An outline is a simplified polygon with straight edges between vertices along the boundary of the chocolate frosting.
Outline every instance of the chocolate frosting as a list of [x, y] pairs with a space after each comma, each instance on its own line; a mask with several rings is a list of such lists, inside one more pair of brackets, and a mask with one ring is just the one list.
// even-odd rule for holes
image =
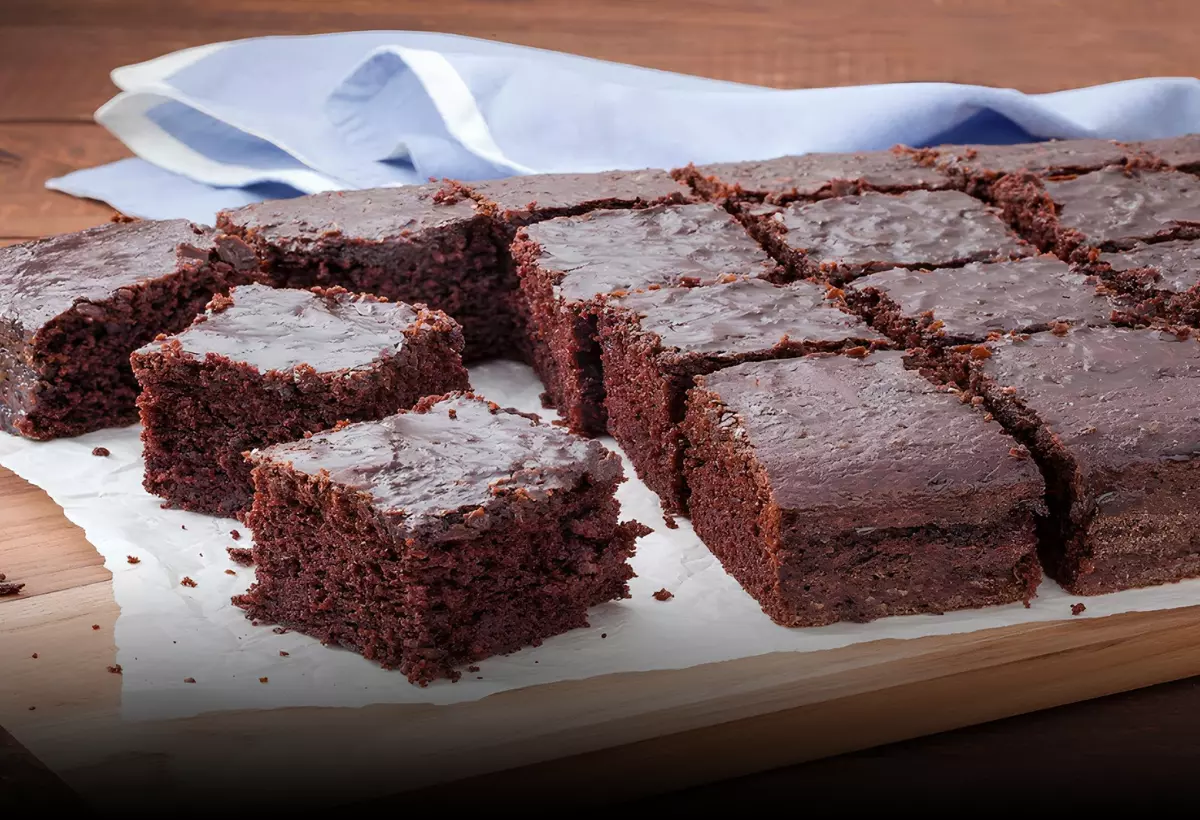
[[[490, 526], [489, 516], [521, 502], [521, 495], [539, 499], [551, 492], [575, 490], [585, 479], [597, 484], [619, 480], [623, 473], [619, 457], [599, 444], [467, 395], [456, 394], [434, 404], [424, 412], [405, 412], [376, 421], [354, 424], [307, 439], [254, 451], [251, 461], [289, 463], [294, 470], [312, 476], [325, 474], [333, 483], [370, 494], [376, 508], [406, 532], [445, 530], [445, 537], [482, 536]], [[483, 507], [483, 513], [449, 525], [443, 518], [450, 513], [468, 513]]]
[[1190, 174], [1174, 171], [1127, 171], [1117, 168], [1108, 168], [1067, 180], [1046, 182], [1046, 191], [1061, 209], [1058, 218], [1062, 226], [1080, 231], [1093, 244], [1113, 243], [1119, 245], [1176, 231], [1185, 227], [1200, 228], [1200, 180]]
[[[232, 289], [232, 305], [213, 310], [175, 337], [186, 352], [200, 359], [210, 353], [266, 371], [286, 371], [304, 363], [321, 372], [369, 367], [377, 359], [398, 353], [407, 342], [407, 334], [417, 323], [417, 310], [407, 304], [383, 302], [358, 294], [341, 292], [319, 295], [308, 290], [275, 289], [259, 285], [248, 285]], [[164, 343], [155, 341], [138, 352], [148, 352]]]
[[689, 190], [671, 178], [666, 171], [658, 169], [583, 174], [541, 174], [470, 183], [470, 188], [480, 200], [494, 207], [500, 216], [517, 224], [523, 224], [546, 212], [603, 207], [645, 205], [683, 201]]
[[1097, 290], [1097, 282], [1092, 278], [1072, 271], [1066, 264], [1051, 256], [1041, 256], [1027, 259], [994, 263], [972, 263], [962, 268], [927, 271], [895, 269], [870, 275], [851, 283], [848, 288], [879, 291], [898, 306], [903, 314], [915, 320], [929, 311], [934, 319], [943, 323], [941, 329], [948, 343], [983, 341], [992, 332], [1033, 332], [1046, 329], [1054, 322], [1095, 325], [1109, 325], [1113, 306]]
[[1190, 168], [1200, 165], [1200, 134], [1189, 134], [1183, 136], [1144, 141], [1132, 144], [1132, 148], [1146, 152], [1156, 158], [1160, 159], [1173, 168]]
[[798, 156], [787, 156], [763, 161], [720, 163], [701, 166], [696, 169], [702, 175], [714, 177], [725, 185], [738, 187], [743, 193], [763, 197], [768, 201], [814, 197], [826, 192], [845, 193], [866, 189], [893, 191], [916, 189], [941, 189], [949, 187], [950, 180], [937, 169], [918, 162], [916, 152], [899, 148], [890, 150], [856, 153], [814, 153]]
[[433, 229], [476, 217], [476, 203], [463, 192], [442, 183], [351, 191], [328, 192], [302, 197], [251, 204], [236, 210], [222, 212], [218, 220], [219, 227], [226, 231], [253, 233], [262, 240], [286, 252], [299, 252], [319, 242], [380, 242], [404, 238], [428, 229]]
[[916, 519], [967, 520], [993, 503], [993, 494], [1012, 500], [1014, 491], [1035, 502], [1043, 489], [1039, 474], [1031, 459], [1013, 457], [1015, 442], [952, 394], [940, 391], [918, 374], [904, 369], [902, 352], [878, 352], [861, 359], [832, 355], [741, 364], [701, 378], [699, 384], [719, 397], [732, 423], [740, 426], [744, 442], [767, 473], [775, 503], [787, 510], [853, 511], [860, 526], [902, 526]]
[[1151, 284], [1156, 289], [1181, 293], [1200, 284], [1200, 241], [1176, 240], [1151, 244], [1141, 244], [1127, 251], [1101, 254], [1100, 261], [1115, 271], [1122, 272], [1143, 269], [1153, 272], [1156, 280]]
[[946, 167], [958, 167], [970, 173], [999, 175], [1025, 170], [1040, 176], [1049, 176], [1089, 172], [1111, 165], [1121, 165], [1126, 161], [1127, 152], [1120, 144], [1113, 141], [1094, 139], [1079, 139], [1008, 145], [974, 145], [940, 146], [935, 149]]
[[865, 344], [886, 340], [856, 318], [834, 307], [826, 297], [825, 288], [804, 281], [780, 287], [760, 279], [754, 279], [694, 288], [668, 288], [631, 294], [611, 302], [614, 307], [633, 311], [640, 331], [657, 335], [663, 348], [711, 356], [738, 355], [770, 350], [784, 341], [834, 347], [841, 343], [855, 341]]
[[993, 355], [981, 363], [982, 373], [1003, 387], [1015, 389], [1014, 398], [1029, 407], [1085, 468], [1119, 468], [1138, 461], [1190, 459], [1200, 453], [1200, 343], [1160, 331], [1111, 328], [1075, 328], [1064, 335], [1036, 334], [1023, 341], [996, 342], [992, 345]]
[[214, 247], [209, 229], [196, 227], [184, 220], [111, 223], [71, 234], [0, 248], [0, 318], [21, 323], [30, 332], [81, 302], [100, 302], [114, 297], [121, 289], [171, 275], [184, 268], [207, 263]]
[[1030, 249], [1011, 233], [994, 211], [968, 195], [955, 191], [915, 191], [898, 195], [873, 193], [829, 199], [809, 204], [792, 204], [772, 217], [788, 228], [783, 240], [793, 248], [806, 251], [813, 263], [879, 267], [884, 265], [935, 267], [1026, 255]]
[[756, 277], [769, 276], [775, 268], [766, 255], [729, 214], [713, 204], [661, 206], [637, 210], [602, 210], [576, 217], [552, 219], [526, 228], [528, 238], [542, 246], [539, 267], [556, 275], [558, 295], [567, 300], [584, 301], [617, 291], [635, 291], [653, 285], [675, 285], [687, 280], [706, 285], [729, 275]]

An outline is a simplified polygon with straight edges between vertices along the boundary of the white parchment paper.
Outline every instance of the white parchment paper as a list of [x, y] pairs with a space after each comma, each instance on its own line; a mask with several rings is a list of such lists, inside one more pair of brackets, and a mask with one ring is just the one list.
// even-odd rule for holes
[[[235, 521], [160, 508], [161, 501], [141, 489], [142, 465], [138, 426], [45, 443], [0, 434], [0, 464], [44, 489], [101, 553], [113, 577], [115, 599], [121, 610], [116, 626], [117, 660], [123, 667], [123, 714], [129, 719], [166, 719], [216, 710], [297, 706], [358, 706], [376, 703], [451, 703], [475, 700], [500, 691], [617, 672], [680, 668], [780, 651], [809, 652], [880, 639], [904, 639], [1071, 618], [1070, 605], [1083, 599], [1088, 617], [1200, 604], [1200, 580], [1082, 599], [1045, 580], [1030, 609], [1018, 604], [930, 616], [911, 616], [809, 629], [787, 629], [773, 624], [696, 538], [685, 518], [674, 531], [665, 527], [657, 498], [632, 475], [619, 492], [624, 518], [634, 518], [656, 530], [639, 542], [631, 599], [594, 608], [590, 626], [547, 640], [542, 646], [483, 661], [457, 683], [441, 682], [422, 688], [347, 651], [326, 647], [298, 633], [276, 634], [270, 626], [253, 626], [229, 600], [252, 582], [253, 570], [231, 562], [225, 547], [251, 545], [250, 532]], [[553, 417], [537, 402], [542, 386], [529, 368], [510, 362], [492, 362], [471, 370], [476, 391], [501, 404]], [[661, 603], [652, 594], [664, 586], [675, 598]], [[110, 457], [92, 456], [96, 446], [109, 448]], [[180, 585], [185, 576], [197, 582], [194, 589]], [[235, 528], [243, 535], [237, 542], [229, 534]]]

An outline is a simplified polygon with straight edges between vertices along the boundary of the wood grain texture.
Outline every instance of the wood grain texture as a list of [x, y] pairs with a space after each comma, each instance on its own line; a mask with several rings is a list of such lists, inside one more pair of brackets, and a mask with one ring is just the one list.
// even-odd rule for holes
[[[1007, 86], [1038, 92], [1145, 76], [1197, 74], [1192, 34], [1200, 20], [1200, 5], [1190, 0], [1094, 0], [1085, 4], [1036, 0], [843, 0], [837, 3], [803, 3], [790, 0], [750, 0], [736, 4], [714, 0], [599, 0], [585, 4], [569, 0], [453, 0], [441, 3], [387, 2], [380, 0], [181, 0], [153, 3], [129, 0], [6, 0], [0, 32], [0, 120], [50, 119], [85, 120], [114, 91], [106, 75], [114, 67], [202, 43], [260, 35], [371, 29], [408, 29], [452, 32], [742, 82], [779, 87], [810, 87], [883, 82], [948, 81]], [[47, 63], [54, 65], [53, 78], [37, 73]]]

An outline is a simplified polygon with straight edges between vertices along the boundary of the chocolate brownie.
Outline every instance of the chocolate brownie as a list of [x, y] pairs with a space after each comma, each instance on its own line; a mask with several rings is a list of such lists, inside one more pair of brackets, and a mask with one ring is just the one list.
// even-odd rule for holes
[[1200, 450], [1200, 343], [1160, 331], [1111, 328], [1075, 328], [1063, 336], [1041, 334], [991, 344], [991, 357], [974, 359], [971, 385], [997, 419], [1032, 451], [1046, 477], [1049, 512], [1041, 543], [1041, 558], [1051, 576], [1072, 593], [1091, 594], [1162, 583], [1200, 574], [1200, 549], [1195, 538], [1200, 519], [1195, 500]]
[[136, 422], [137, 384], [129, 365], [130, 353], [159, 334], [185, 328], [213, 296], [248, 276], [220, 257], [209, 230], [181, 221], [127, 221], [0, 249], [0, 428], [34, 439], [51, 439]]
[[814, 200], [873, 191], [895, 193], [912, 190], [939, 190], [951, 187], [951, 179], [933, 166], [931, 153], [897, 146], [889, 150], [853, 153], [814, 153], [798, 156], [788, 156], [762, 161], [718, 163], [700, 166], [690, 165], [671, 172], [679, 179], [688, 183], [699, 195], [710, 200], [746, 201], [782, 204], [798, 200]]
[[254, 204], [218, 215], [218, 225], [226, 234], [223, 241], [227, 247], [243, 242], [260, 259], [262, 281], [277, 287], [339, 286], [400, 302], [421, 303], [447, 312], [461, 324], [467, 344], [465, 358], [474, 359], [503, 355], [514, 349], [514, 325], [510, 308], [511, 274], [499, 255], [491, 220], [462, 188], [448, 183], [343, 192], [334, 192]]
[[1130, 148], [1141, 152], [1173, 169], [1191, 173], [1200, 173], [1200, 134], [1190, 134], [1182, 136], [1131, 143]]
[[1200, 321], [1200, 241], [1177, 240], [1150, 244], [1140, 244], [1128, 250], [1101, 254], [1088, 266], [1112, 282], [1120, 289], [1140, 300], [1139, 311], [1142, 315], [1197, 326]]
[[611, 298], [599, 318], [599, 338], [602, 350], [609, 430], [631, 460], [640, 478], [659, 496], [667, 513], [683, 512], [687, 499], [682, 473], [683, 439], [679, 425], [683, 418], [685, 396], [695, 377], [743, 362], [850, 349], [863, 353], [886, 340], [854, 317], [838, 309], [826, 298], [826, 288], [805, 281], [778, 287], [760, 278], [704, 287], [657, 289]]
[[896, 269], [868, 275], [846, 286], [846, 299], [875, 327], [903, 346], [948, 346], [982, 342], [994, 334], [1038, 332], [1069, 325], [1106, 325], [1111, 323], [1114, 306], [1099, 279], [1076, 272], [1052, 255], [994, 263], [972, 263], [960, 268], [920, 271]]
[[992, 184], [1008, 174], [1022, 172], [1045, 178], [1086, 173], [1110, 166], [1123, 166], [1135, 152], [1112, 140], [1078, 139], [1007, 145], [953, 145], [939, 146], [932, 150], [938, 157], [938, 166], [954, 179], [958, 187], [976, 196], [990, 199]]
[[989, 261], [1026, 256], [1033, 250], [1011, 232], [993, 209], [958, 191], [917, 191], [896, 195], [873, 193], [828, 199], [813, 203], [798, 203], [770, 212], [756, 212], [751, 216], [750, 229], [775, 257], [798, 276], [822, 279], [839, 284], [868, 273], [893, 267], [920, 268], [955, 267], [974, 261]]
[[546, 386], [548, 398], [574, 431], [599, 435], [606, 430], [600, 348], [596, 338], [596, 312], [606, 296], [659, 286], [700, 286], [735, 277], [771, 277], [778, 273], [771, 261], [730, 215], [714, 204], [658, 206], [640, 210], [603, 210], [577, 217], [550, 220], [526, 227], [513, 245], [523, 297], [529, 306], [532, 323], [531, 341], [534, 366]]
[[1086, 261], [1098, 251], [1128, 249], [1141, 242], [1200, 238], [1200, 179], [1182, 172], [1111, 167], [1072, 178], [1039, 180], [1028, 175], [1011, 174], [994, 186], [997, 201], [1006, 216], [1028, 240], [1068, 261]]
[[743, 364], [700, 378], [688, 398], [684, 429], [689, 445], [685, 466], [692, 523], [704, 542], [774, 621], [787, 626], [808, 626], [1021, 601], [1032, 597], [1042, 576], [1036, 557], [1035, 515], [1042, 510], [1044, 486], [1037, 469], [1022, 447], [976, 410], [905, 368], [901, 352], [884, 351], [861, 358], [821, 356]]
[[412, 411], [252, 452], [255, 500], [247, 519], [255, 535], [256, 584], [236, 601], [251, 618], [280, 624], [358, 652], [421, 683], [443, 676], [458, 678], [456, 667], [540, 642], [543, 638], [586, 625], [588, 607], [627, 596], [635, 538], [649, 531], [635, 522], [618, 523], [619, 505], [613, 493], [624, 477], [619, 457], [598, 444], [464, 393], [425, 400]]
[[133, 353], [132, 364], [143, 391], [138, 400], [143, 426], [146, 489], [184, 509], [222, 515], [240, 514], [253, 497], [249, 466], [242, 453], [256, 447], [300, 438], [306, 433], [328, 428], [340, 421], [379, 418], [413, 406], [420, 398], [466, 387], [469, 381], [460, 359], [463, 343], [460, 326], [441, 312], [339, 290], [275, 290], [258, 284], [234, 288], [229, 297], [218, 297], [195, 323], [178, 335], [163, 338]]

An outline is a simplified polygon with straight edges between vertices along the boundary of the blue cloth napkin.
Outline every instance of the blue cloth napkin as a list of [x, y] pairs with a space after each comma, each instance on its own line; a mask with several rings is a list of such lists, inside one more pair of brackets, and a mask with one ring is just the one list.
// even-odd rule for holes
[[684, 163], [766, 158], [787, 154], [884, 148], [897, 143], [920, 146], [951, 142], [1009, 143], [1046, 138], [1100, 137], [1131, 140], [1200, 132], [1200, 82], [1192, 78], [1146, 79], [1034, 96], [1012, 90], [939, 83], [896, 84], [826, 89], [780, 90], [741, 85], [446, 34], [379, 31], [297, 37], [272, 37], [209, 45], [113, 71], [120, 93], [95, 115], [138, 157], [48, 181], [48, 188], [103, 200], [132, 216], [210, 221], [219, 208], [310, 192], [407, 184], [442, 176], [470, 180], [530, 173], [677, 166]]

